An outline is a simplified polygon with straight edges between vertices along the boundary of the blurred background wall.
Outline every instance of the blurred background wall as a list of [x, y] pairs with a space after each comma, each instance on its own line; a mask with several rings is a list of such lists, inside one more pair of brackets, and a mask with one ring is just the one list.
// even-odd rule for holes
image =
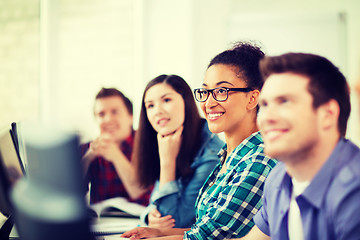
[[[304, 51], [323, 55], [335, 63], [346, 76], [351, 87], [360, 76], [360, 0], [280, 0], [251, 2], [243, 0], [28, 0], [0, 0], [0, 125], [6, 125], [13, 121], [29, 121], [50, 122], [79, 133], [83, 142], [96, 136], [98, 130], [93, 118], [92, 109], [95, 95], [101, 87], [117, 87], [133, 100], [135, 111], [135, 129], [137, 124], [143, 89], [148, 81], [160, 74], [177, 74], [185, 78], [192, 88], [200, 86], [208, 63], [213, 56], [231, 46], [234, 41], [243, 40], [254, 40], [270, 55], [283, 53], [289, 51]], [[360, 145], [359, 115], [355, 97], [352, 95], [353, 109], [349, 122], [348, 137]]]

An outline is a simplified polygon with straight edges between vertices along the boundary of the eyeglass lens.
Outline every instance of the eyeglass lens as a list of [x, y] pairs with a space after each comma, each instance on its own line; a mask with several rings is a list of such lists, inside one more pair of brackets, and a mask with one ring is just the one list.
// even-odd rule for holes
[[210, 90], [202, 89], [197, 89], [195, 92], [195, 98], [199, 101], [206, 101], [208, 97], [210, 92], [212, 92], [214, 99], [218, 101], [223, 101], [227, 99], [228, 95], [228, 91], [224, 88], [218, 88]]
[[219, 101], [223, 101], [227, 99], [228, 95], [228, 91], [226, 89], [222, 88], [218, 88], [213, 90], [213, 95], [215, 99], [215, 100]]

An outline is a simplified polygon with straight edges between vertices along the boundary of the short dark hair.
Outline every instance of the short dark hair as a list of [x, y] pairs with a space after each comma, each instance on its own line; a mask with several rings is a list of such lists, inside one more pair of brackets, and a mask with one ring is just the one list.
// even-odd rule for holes
[[142, 105], [140, 115], [139, 126], [136, 132], [132, 159], [136, 162], [140, 184], [145, 187], [151, 186], [160, 177], [160, 162], [157, 139], [157, 133], [153, 128], [150, 123], [147, 116], [144, 101], [145, 96], [147, 91], [153, 86], [160, 83], [164, 83], [169, 85], [178, 93], [182, 96], [185, 106], [185, 117], [183, 126], [182, 141], [179, 153], [176, 159], [176, 167], [177, 177], [186, 177], [192, 174], [191, 164], [194, 158], [200, 142], [197, 136], [200, 136], [201, 127], [202, 121], [191, 89], [184, 79], [176, 75], [160, 75], [149, 82], [145, 88], [142, 99]]
[[103, 87], [97, 94], [95, 99], [107, 98], [108, 97], [117, 96], [121, 98], [123, 100], [126, 107], [130, 115], [133, 115], [133, 105], [132, 103], [122, 92], [115, 88], [105, 88]]
[[265, 55], [263, 51], [259, 47], [254, 44], [246, 42], [236, 42], [232, 48], [221, 53], [214, 57], [209, 63], [208, 68], [216, 64], [222, 64], [229, 65], [237, 67], [239, 76], [246, 81], [247, 87], [259, 90], [262, 88], [263, 82], [259, 69], [259, 62]]
[[340, 134], [344, 137], [346, 133], [348, 119], [351, 111], [350, 96], [350, 92], [348, 84], [344, 76], [337, 67], [324, 57], [312, 54], [302, 53], [288, 53], [279, 56], [267, 57], [260, 62], [260, 70], [265, 81], [271, 74], [274, 74], [288, 72], [305, 76], [310, 80], [307, 88], [313, 99], [313, 106], [315, 109], [325, 103], [332, 99], [336, 100], [339, 103], [340, 111], [338, 122], [338, 127]]

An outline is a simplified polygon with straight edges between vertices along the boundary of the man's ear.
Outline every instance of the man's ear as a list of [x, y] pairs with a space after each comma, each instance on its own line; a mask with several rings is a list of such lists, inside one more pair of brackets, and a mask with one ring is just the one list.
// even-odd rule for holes
[[340, 111], [340, 107], [337, 101], [333, 99], [331, 99], [326, 103], [319, 107], [320, 113], [321, 114], [320, 117], [321, 125], [322, 125], [324, 129], [328, 129], [332, 127], [338, 128], [338, 122]]
[[248, 93], [249, 95], [248, 94], [249, 98], [249, 101], [247, 106], [247, 110], [251, 110], [255, 108], [256, 108], [257, 105], [259, 100], [260, 91], [258, 90], [254, 90]]

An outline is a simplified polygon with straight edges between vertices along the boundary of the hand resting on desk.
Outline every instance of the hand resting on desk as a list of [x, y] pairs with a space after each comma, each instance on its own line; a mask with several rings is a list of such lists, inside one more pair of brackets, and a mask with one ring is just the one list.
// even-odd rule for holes
[[148, 238], [157, 237], [162, 236], [161, 230], [156, 228], [142, 227], [137, 227], [133, 229], [129, 231], [128, 231], [121, 235], [121, 237], [129, 238], [133, 239]]
[[162, 216], [161, 213], [156, 209], [154, 209], [150, 211], [148, 215], [148, 226], [151, 228], [171, 228], [175, 226], [175, 219], [173, 219], [171, 215]]

